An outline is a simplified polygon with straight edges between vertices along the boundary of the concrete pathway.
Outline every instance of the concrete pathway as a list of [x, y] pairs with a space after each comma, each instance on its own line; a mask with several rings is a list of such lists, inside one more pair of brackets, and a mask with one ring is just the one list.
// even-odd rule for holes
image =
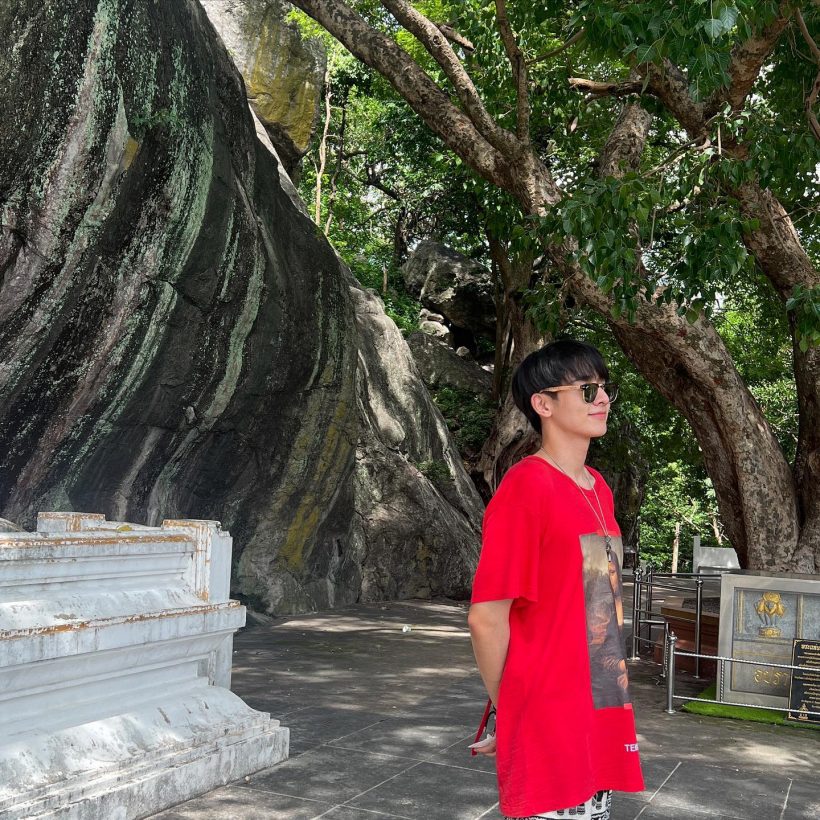
[[[411, 601], [398, 603], [359, 605], [327, 613], [274, 619], [253, 616], [235, 641], [233, 689], [255, 709], [268, 711], [291, 729], [291, 758], [275, 767], [154, 816], [155, 820], [311, 820], [377, 820], [382, 817], [409, 820], [495, 820], [499, 818], [493, 761], [470, 756], [467, 750], [486, 699], [471, 654], [464, 603]], [[657, 684], [658, 667], [645, 661], [629, 665], [646, 783], [644, 793], [614, 795], [612, 820], [693, 820], [708, 817], [724, 820], [780, 820], [820, 817], [820, 732], [663, 712], [665, 689]], [[682, 674], [680, 693], [695, 693], [706, 685]]]

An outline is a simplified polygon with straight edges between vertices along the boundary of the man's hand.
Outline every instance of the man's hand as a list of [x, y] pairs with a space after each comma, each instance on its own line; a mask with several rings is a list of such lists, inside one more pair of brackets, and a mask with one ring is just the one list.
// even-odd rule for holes
[[496, 753], [496, 739], [494, 733], [467, 747], [479, 754], [489, 757], [495, 757]]

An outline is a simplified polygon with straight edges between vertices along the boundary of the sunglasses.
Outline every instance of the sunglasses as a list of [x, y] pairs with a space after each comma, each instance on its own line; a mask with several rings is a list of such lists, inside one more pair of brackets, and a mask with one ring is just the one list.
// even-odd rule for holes
[[597, 397], [599, 389], [603, 389], [607, 395], [610, 403], [614, 402], [618, 395], [619, 386], [617, 383], [609, 382], [602, 383], [592, 382], [578, 385], [566, 385], [547, 388], [537, 392], [542, 393], [548, 393], [571, 390], [581, 389], [585, 403], [593, 403]]

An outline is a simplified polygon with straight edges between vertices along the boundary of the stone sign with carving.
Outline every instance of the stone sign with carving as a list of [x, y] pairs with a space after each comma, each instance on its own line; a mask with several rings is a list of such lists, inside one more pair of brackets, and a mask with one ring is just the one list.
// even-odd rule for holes
[[761, 572], [742, 571], [722, 575], [719, 655], [753, 663], [727, 663], [723, 682], [724, 701], [782, 708], [788, 707], [791, 670], [763, 664], [792, 664], [792, 647], [796, 639], [820, 640], [820, 576], [791, 573], [770, 574]]

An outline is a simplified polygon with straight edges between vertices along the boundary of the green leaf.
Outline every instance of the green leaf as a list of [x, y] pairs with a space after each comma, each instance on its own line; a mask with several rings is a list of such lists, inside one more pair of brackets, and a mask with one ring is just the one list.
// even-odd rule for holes
[[699, 26], [712, 40], [716, 39], [723, 33], [723, 24], [720, 19], [712, 18], [701, 21]]
[[720, 10], [718, 16], [723, 27], [723, 31], [729, 32], [734, 27], [739, 15], [738, 9], [734, 5], [730, 6], [723, 6]]

